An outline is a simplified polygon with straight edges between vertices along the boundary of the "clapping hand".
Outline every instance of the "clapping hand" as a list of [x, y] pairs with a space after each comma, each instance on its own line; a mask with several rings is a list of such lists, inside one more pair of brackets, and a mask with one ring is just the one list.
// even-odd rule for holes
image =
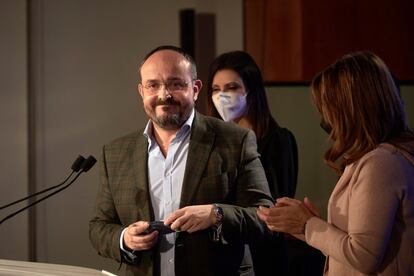
[[257, 213], [260, 219], [264, 221], [269, 229], [273, 231], [282, 232], [288, 233], [294, 235], [300, 234], [304, 234], [305, 226], [308, 219], [314, 216], [319, 216], [319, 213], [310, 200], [306, 196], [303, 202], [299, 200], [286, 197], [277, 199], [275, 205], [269, 208], [263, 207], [259, 207]]

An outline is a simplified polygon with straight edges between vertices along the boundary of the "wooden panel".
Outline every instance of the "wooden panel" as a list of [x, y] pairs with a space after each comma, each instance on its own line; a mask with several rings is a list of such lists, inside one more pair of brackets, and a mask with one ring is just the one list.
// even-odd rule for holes
[[302, 53], [301, 49], [302, 41], [301, 0], [274, 0], [272, 1], [267, 1], [267, 8], [265, 11], [265, 27], [271, 27], [272, 34], [264, 37], [263, 45], [265, 46], [264, 51], [263, 65], [265, 70], [264, 75], [264, 79], [269, 79], [273, 76], [277, 76], [281, 79], [288, 81], [293, 81], [301, 77], [302, 73]]
[[263, 0], [246, 0], [244, 3], [245, 15], [244, 19], [245, 23], [245, 48], [254, 58], [262, 70], [263, 76], [265, 80], [273, 80], [276, 75], [278, 80], [294, 81], [300, 78], [302, 74], [302, 56], [301, 47], [302, 43], [300, 6], [301, 0], [275, 0], [271, 1]]
[[357, 28], [356, 39], [360, 48], [371, 50], [379, 55], [387, 64], [397, 77], [398, 79], [414, 81], [414, 1], [410, 0], [402, 0], [392, 1], [383, 0], [379, 1], [358, 1], [357, 16], [356, 18], [359, 28]]
[[256, 0], [258, 1], [250, 0], [245, 0], [243, 9], [244, 11], [244, 46], [250, 53], [261, 67], [263, 66], [263, 56], [262, 43], [264, 40], [264, 24], [265, 12], [264, 14], [265, 5], [264, 0]]
[[282, 82], [309, 82], [316, 73], [344, 54], [358, 50], [369, 50], [379, 55], [390, 67], [398, 79], [405, 81], [414, 81], [414, 38], [412, 34], [414, 30], [414, 22], [412, 13], [414, 12], [414, 1], [408, 0], [399, 0], [395, 1], [385, 0], [342, 0], [338, 1], [326, 0], [244, 0], [245, 29], [245, 50], [254, 57], [263, 71], [264, 78], [267, 83]]
[[355, 0], [347, 1], [314, 0], [316, 1], [303, 1], [303, 32], [303, 44], [301, 45], [304, 59], [303, 64], [303, 74], [298, 81], [310, 81], [316, 73], [334, 61], [334, 60], [350, 51], [354, 50], [356, 25], [353, 13], [353, 8]]

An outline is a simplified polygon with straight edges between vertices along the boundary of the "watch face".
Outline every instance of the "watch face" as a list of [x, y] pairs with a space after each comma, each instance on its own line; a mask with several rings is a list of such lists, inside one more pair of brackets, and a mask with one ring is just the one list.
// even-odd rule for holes
[[224, 215], [222, 208], [216, 205], [215, 205], [213, 209], [214, 215], [215, 213], [216, 220], [216, 224], [221, 223], [223, 219]]

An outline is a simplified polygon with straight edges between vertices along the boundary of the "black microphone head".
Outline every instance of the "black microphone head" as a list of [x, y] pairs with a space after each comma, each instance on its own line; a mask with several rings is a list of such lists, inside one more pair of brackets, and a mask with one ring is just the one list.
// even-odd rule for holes
[[81, 168], [82, 165], [85, 160], [85, 158], [81, 155], [79, 155], [72, 165], [71, 168], [74, 172], [78, 172]]
[[95, 164], [97, 160], [91, 155], [89, 157], [82, 162], [81, 168], [83, 172], [86, 172], [92, 168]]

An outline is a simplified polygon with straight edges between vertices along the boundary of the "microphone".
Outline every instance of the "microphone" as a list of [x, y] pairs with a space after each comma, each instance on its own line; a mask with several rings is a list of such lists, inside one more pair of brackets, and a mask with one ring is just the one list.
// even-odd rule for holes
[[30, 195], [10, 203], [0, 207], [0, 210], [16, 204], [20, 202], [33, 197], [37, 195], [41, 194], [58, 187], [64, 184], [74, 173], [79, 171], [83, 162], [86, 159], [81, 155], [79, 155], [72, 165], [71, 167], [72, 171], [64, 181], [58, 184], [43, 190]]
[[[91, 154], [87, 159], [78, 157], [78, 158], [74, 163], [72, 166], [72, 170], [71, 176], [76, 170], [77, 174], [69, 183], [62, 187], [41, 198], [26, 206], [12, 213], [1, 220], [0, 223], [1, 224], [7, 220], [13, 217], [19, 213], [44, 200], [61, 191], [67, 188], [73, 183], [74, 183], [79, 176], [84, 172], [86, 172], [90, 170], [95, 164], [96, 160]], [[44, 192], [53, 188], [55, 188], [63, 184], [68, 180], [70, 176], [65, 180], [65, 181], [59, 184], [45, 190]], [[37, 192], [40, 193], [42, 192]]]
[[79, 174], [83, 172], [87, 172], [88, 171], [93, 167], [97, 160], [91, 155], [86, 159], [87, 160], [82, 161], [80, 169], [81, 169], [81, 172]]

